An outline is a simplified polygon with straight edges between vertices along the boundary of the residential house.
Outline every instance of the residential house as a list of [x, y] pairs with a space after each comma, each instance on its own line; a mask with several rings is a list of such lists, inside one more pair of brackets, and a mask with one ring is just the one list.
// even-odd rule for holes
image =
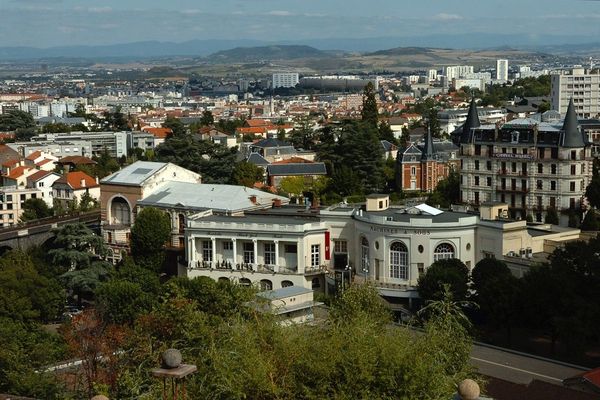
[[82, 196], [86, 194], [90, 196], [94, 200], [98, 201], [100, 198], [100, 186], [96, 179], [81, 171], [74, 171], [72, 172], [68, 172], [54, 182], [52, 186], [53, 190], [52, 195], [54, 204], [59, 204], [65, 209], [81, 203]]
[[23, 204], [27, 199], [40, 197], [40, 193], [37, 189], [11, 186], [9, 187], [0, 187], [0, 227], [9, 227], [18, 224], [23, 211]]
[[35, 189], [39, 191], [39, 197], [43, 199], [49, 207], [53, 207], [53, 184], [62, 176], [56, 172], [40, 170], [27, 177], [27, 182], [26, 187], [30, 189]]

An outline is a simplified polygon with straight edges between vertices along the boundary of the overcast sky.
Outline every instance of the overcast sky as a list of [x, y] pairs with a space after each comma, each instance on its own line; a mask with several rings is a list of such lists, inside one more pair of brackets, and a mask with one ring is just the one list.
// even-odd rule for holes
[[433, 34], [481, 32], [498, 33], [517, 33], [535, 36], [546, 34], [589, 36], [590, 41], [599, 40], [600, 26], [600, 0], [345, 0], [56, 0], [0, 0], [0, 46], [29, 46], [42, 47], [81, 44], [110, 44], [149, 40], [173, 41], [180, 42], [193, 39], [257, 39], [264, 40], [320, 38], [354, 38], [392, 36], [419, 36]]

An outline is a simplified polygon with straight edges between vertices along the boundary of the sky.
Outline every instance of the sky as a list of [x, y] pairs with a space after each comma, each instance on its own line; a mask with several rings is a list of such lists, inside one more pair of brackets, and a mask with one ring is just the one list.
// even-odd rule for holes
[[522, 34], [537, 38], [546, 34], [586, 36], [590, 42], [600, 40], [600, 0], [342, 0], [74, 0], [0, 0], [0, 47], [15, 46], [51, 47], [55, 46], [112, 44], [151, 40], [180, 42], [196, 39], [253, 39], [274, 41], [325, 38], [349, 38], [422, 36], [436, 34], [459, 34], [476, 32]]

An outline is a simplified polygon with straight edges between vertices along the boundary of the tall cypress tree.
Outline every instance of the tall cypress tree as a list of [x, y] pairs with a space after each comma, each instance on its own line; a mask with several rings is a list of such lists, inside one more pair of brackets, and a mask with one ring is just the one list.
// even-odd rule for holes
[[376, 94], [374, 86], [372, 82], [369, 82], [365, 87], [363, 93], [363, 100], [361, 116], [362, 116], [362, 121], [376, 128], [377, 128], [378, 124], [378, 111], [376, 99]]

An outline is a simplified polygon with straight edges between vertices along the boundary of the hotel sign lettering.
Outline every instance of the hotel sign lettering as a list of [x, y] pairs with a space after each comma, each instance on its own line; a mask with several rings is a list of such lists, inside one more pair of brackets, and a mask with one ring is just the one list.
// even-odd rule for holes
[[373, 232], [388, 234], [402, 234], [409, 235], [407, 234], [414, 235], [424, 235], [426, 236], [431, 234], [430, 230], [420, 229], [414, 229], [410, 230], [406, 229], [386, 228], [380, 227], [375, 227], [371, 226], [370, 229]]
[[533, 160], [534, 156], [528, 154], [524, 154], [504, 153], [495, 153], [494, 156], [495, 158], [510, 159], [516, 159]]

